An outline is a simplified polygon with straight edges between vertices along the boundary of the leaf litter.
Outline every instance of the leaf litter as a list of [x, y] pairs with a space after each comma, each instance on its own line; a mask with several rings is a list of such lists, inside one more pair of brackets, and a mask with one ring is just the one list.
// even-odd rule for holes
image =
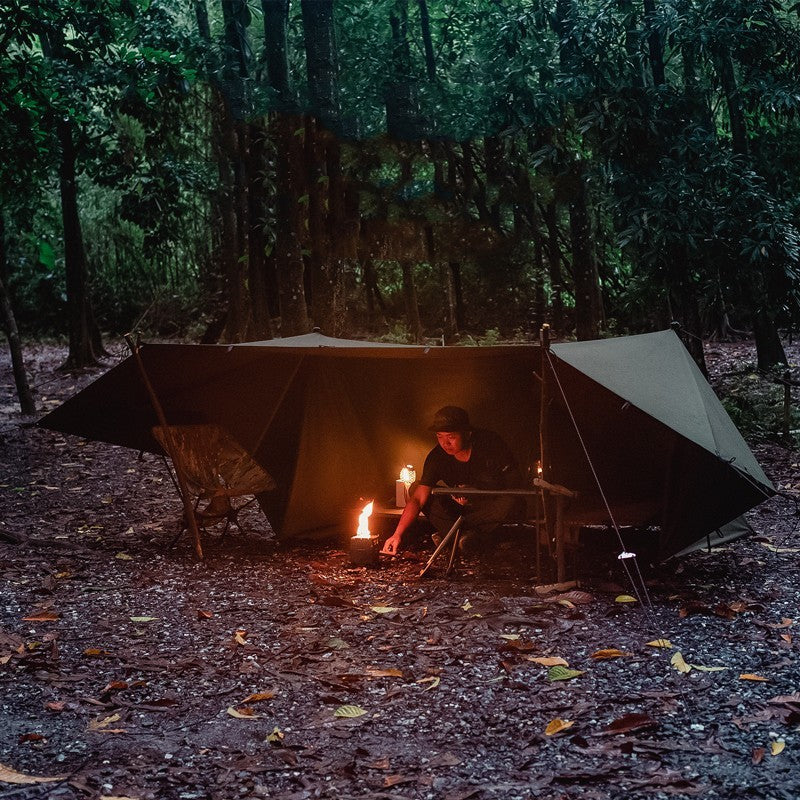
[[[768, 542], [736, 541], [720, 553], [699, 553], [646, 574], [653, 610], [645, 614], [612, 558], [577, 585], [533, 580], [518, 564], [485, 579], [467, 562], [450, 578], [418, 583], [419, 559], [398, 559], [375, 570], [352, 568], [338, 546], [279, 548], [261, 517], [242, 514], [248, 535], [208, 536], [206, 563], [198, 564], [185, 537], [169, 548], [181, 510], [159, 462], [121, 449], [69, 439], [0, 419], [0, 437], [8, 458], [0, 467], [0, 499], [8, 511], [1, 522], [22, 544], [0, 542], [4, 600], [0, 622], [0, 728], [0, 794], [16, 780], [58, 783], [56, 798], [195, 796], [230, 800], [242, 796], [322, 797], [499, 798], [569, 790], [569, 798], [626, 797], [639, 791], [656, 798], [713, 794], [726, 797], [769, 784], [776, 800], [800, 796], [798, 748], [793, 746], [800, 714], [791, 628], [799, 606], [792, 549], [800, 545], [791, 500], [777, 498], [749, 516]], [[770, 475], [800, 486], [800, 469], [789, 450], [755, 441], [756, 455]], [[14, 491], [23, 473], [38, 487], [61, 487], [61, 491]], [[57, 359], [42, 349], [40, 370], [50, 378]], [[690, 670], [680, 673], [671, 661], [677, 653]]]

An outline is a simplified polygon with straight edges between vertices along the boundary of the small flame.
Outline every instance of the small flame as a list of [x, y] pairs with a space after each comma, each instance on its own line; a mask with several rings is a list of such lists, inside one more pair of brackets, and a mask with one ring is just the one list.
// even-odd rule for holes
[[537, 471], [537, 476], [538, 478], [542, 478], [543, 474], [543, 468], [542, 463], [541, 461], [537, 461], [536, 467]]
[[369, 518], [373, 510], [374, 501], [371, 501], [365, 505], [359, 516], [357, 532], [354, 538], [371, 538], [371, 533], [369, 527]]

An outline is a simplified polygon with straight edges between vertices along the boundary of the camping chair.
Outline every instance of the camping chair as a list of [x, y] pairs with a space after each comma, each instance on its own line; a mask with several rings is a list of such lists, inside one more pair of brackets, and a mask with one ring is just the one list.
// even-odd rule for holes
[[[177, 462], [185, 475], [189, 491], [195, 497], [194, 511], [198, 526], [207, 532], [208, 526], [224, 521], [223, 539], [231, 523], [244, 533], [238, 518], [239, 511], [254, 502], [258, 494], [275, 489], [276, 484], [269, 474], [233, 439], [217, 424], [202, 424], [198, 425], [157, 426], [152, 429], [153, 436], [173, 462]], [[245, 503], [236, 505], [231, 501], [247, 495], [254, 496]], [[188, 525], [185, 515], [178, 537]]]

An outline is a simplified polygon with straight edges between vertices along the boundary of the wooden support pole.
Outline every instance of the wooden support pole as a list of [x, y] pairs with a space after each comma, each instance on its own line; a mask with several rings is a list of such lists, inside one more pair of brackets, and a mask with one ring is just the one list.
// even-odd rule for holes
[[170, 453], [168, 453], [172, 460], [176, 475], [179, 493], [183, 504], [187, 525], [192, 535], [197, 556], [202, 560], [204, 558], [197, 521], [194, 508], [191, 502], [184, 470], [181, 461], [176, 444], [173, 439], [162, 407], [150, 380], [141, 357], [138, 344], [134, 343], [131, 335], [127, 333], [124, 337], [136, 361], [139, 371], [160, 425], [169, 444]]

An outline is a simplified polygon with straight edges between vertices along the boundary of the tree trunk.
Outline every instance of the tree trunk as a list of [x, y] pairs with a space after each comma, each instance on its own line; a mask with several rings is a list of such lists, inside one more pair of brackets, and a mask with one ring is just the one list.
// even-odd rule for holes
[[22, 348], [18, 330], [10, 299], [6, 290], [3, 278], [7, 273], [5, 237], [5, 217], [0, 213], [0, 324], [8, 340], [14, 378], [21, 411], [25, 415], [32, 415], [36, 413], [35, 402], [28, 381], [25, 369]]
[[451, 261], [448, 265], [452, 284], [454, 300], [456, 329], [460, 332], [466, 329], [466, 313], [463, 294], [463, 287], [460, 262]]
[[759, 370], [767, 371], [777, 366], [785, 366], [788, 362], [777, 328], [773, 319], [763, 307], [754, 314], [753, 325], [757, 356], [757, 364]]
[[596, 272], [591, 241], [590, 219], [586, 194], [586, 184], [581, 170], [577, 169], [573, 198], [570, 204], [570, 224], [571, 246], [573, 257], [573, 276], [575, 296], [575, 310], [576, 336], [579, 341], [594, 339], [598, 337], [598, 320]]
[[415, 342], [421, 343], [423, 339], [423, 329], [420, 317], [412, 264], [406, 260], [401, 261], [403, 288], [403, 294], [406, 308], [407, 326], [409, 331]]
[[249, 138], [250, 144], [247, 170], [248, 184], [248, 277], [251, 314], [247, 338], [251, 340], [272, 339], [273, 335], [269, 308], [270, 304], [270, 287], [267, 276], [266, 240], [265, 231], [267, 210], [264, 183], [264, 174], [266, 166], [266, 155], [265, 144], [266, 132], [262, 123], [251, 123], [249, 127]]
[[703, 338], [704, 330], [696, 291], [693, 286], [685, 285], [680, 287], [679, 300], [683, 322], [683, 326], [687, 334], [682, 337], [684, 344], [704, 376], [708, 379], [708, 372], [703, 344]]
[[737, 84], [733, 63], [729, 51], [724, 43], [718, 43], [715, 48], [715, 60], [719, 79], [725, 95], [729, 114], [729, 118], [732, 140], [732, 149], [735, 154], [746, 155], [748, 151], [746, 123], [739, 90]]
[[89, 307], [87, 267], [78, 207], [76, 168], [76, 153], [74, 145], [72, 123], [69, 119], [60, 119], [57, 124], [58, 139], [61, 147], [59, 173], [59, 181], [64, 238], [66, 287], [69, 327], [69, 350], [64, 369], [76, 369], [97, 364], [97, 355], [93, 346], [92, 318]]
[[279, 101], [279, 109], [288, 110], [294, 105], [291, 97], [289, 84], [287, 35], [288, 27], [289, 0], [261, 0], [264, 22], [264, 46], [268, 83], [275, 92]]
[[430, 17], [427, 0], [418, 0], [418, 4], [420, 12], [420, 21], [425, 55], [426, 73], [428, 80], [433, 81], [436, 77], [436, 72], [435, 59], [430, 24]]
[[555, 202], [550, 202], [543, 209], [543, 218], [548, 231], [547, 251], [548, 255], [549, 278], [551, 293], [551, 317], [553, 333], [558, 337], [564, 335], [564, 313], [562, 293], [563, 289], [563, 277], [561, 267], [561, 253], [558, 238], [557, 210]]
[[295, 115], [283, 113], [275, 116], [270, 125], [271, 134], [274, 138], [276, 152], [278, 153], [276, 175], [276, 233], [275, 256], [279, 290], [279, 299], [281, 318], [281, 336], [290, 336], [308, 332], [310, 326], [305, 295], [305, 269], [302, 255], [303, 229], [304, 220], [301, 211], [301, 199], [305, 186], [303, 178], [303, 137], [296, 132], [302, 131], [302, 120]]
[[322, 125], [330, 131], [338, 133], [340, 124], [340, 111], [338, 99], [338, 76], [337, 49], [333, 19], [333, 0], [301, 0], [308, 82], [313, 112]]
[[648, 52], [653, 84], [657, 87], [665, 84], [665, 75], [663, 45], [660, 34], [657, 29], [656, 6], [655, 0], [643, 0], [644, 10], [644, 21], [647, 32]]

